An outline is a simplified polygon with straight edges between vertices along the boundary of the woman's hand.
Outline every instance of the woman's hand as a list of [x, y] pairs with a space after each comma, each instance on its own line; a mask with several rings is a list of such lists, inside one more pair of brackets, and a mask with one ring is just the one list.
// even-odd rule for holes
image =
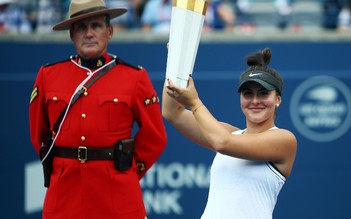
[[192, 78], [190, 75], [188, 82], [189, 81], [188, 87], [184, 89], [180, 88], [173, 84], [173, 82], [169, 79], [167, 79], [169, 84], [167, 88], [166, 92], [170, 97], [174, 99], [185, 107], [187, 107], [192, 111], [196, 110], [198, 107], [202, 105], [202, 102], [199, 97]]

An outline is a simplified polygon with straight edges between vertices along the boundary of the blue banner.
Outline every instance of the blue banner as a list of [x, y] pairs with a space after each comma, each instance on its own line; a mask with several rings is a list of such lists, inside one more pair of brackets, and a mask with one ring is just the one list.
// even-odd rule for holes
[[[271, 66], [279, 71], [285, 80], [282, 103], [278, 111], [276, 126], [293, 131], [298, 140], [298, 151], [296, 161], [291, 175], [280, 193], [274, 213], [274, 218], [294, 219], [299, 218], [346, 218], [349, 213], [349, 198], [351, 194], [350, 154], [351, 118], [351, 63], [349, 59], [350, 42], [268, 42], [212, 43], [208, 42], [200, 44], [194, 70], [194, 79], [199, 93], [204, 103], [217, 119], [244, 128], [245, 120], [240, 108], [239, 97], [236, 88], [241, 71], [246, 68], [245, 55], [269, 46], [273, 51]], [[29, 100], [36, 74], [41, 65], [66, 59], [76, 51], [69, 42], [61, 43], [0, 42], [1, 52], [0, 56], [1, 68], [0, 78], [1, 102], [0, 106], [2, 151], [0, 158], [1, 179], [0, 184], [1, 194], [1, 205], [0, 218], [40, 218], [45, 191], [43, 184], [42, 167], [29, 139], [28, 110]], [[141, 182], [144, 200], [150, 219], [200, 218], [206, 203], [208, 194], [210, 167], [214, 153], [191, 142], [165, 121], [169, 142], [162, 156]], [[161, 97], [166, 65], [167, 51], [166, 42], [144, 43], [120, 43], [114, 42], [108, 50], [128, 62], [145, 67], [148, 71], [158, 93]]]

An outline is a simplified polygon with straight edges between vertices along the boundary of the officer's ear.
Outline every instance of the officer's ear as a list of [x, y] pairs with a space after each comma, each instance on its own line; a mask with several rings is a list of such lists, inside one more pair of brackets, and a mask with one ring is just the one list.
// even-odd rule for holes
[[112, 25], [110, 25], [106, 28], [108, 28], [108, 39], [111, 40], [113, 36], [114, 32], [114, 29]]

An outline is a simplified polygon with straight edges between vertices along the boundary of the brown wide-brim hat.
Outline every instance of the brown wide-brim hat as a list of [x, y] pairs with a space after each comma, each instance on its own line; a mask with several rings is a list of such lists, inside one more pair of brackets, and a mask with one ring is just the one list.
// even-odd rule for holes
[[54, 31], [64, 30], [68, 30], [72, 24], [80, 20], [91, 17], [99, 15], [107, 14], [111, 17], [109, 18], [111, 19], [115, 18], [127, 12], [127, 8], [110, 8], [112, 9], [107, 8], [105, 3], [104, 0], [72, 0], [70, 4], [69, 10], [69, 14], [70, 18], [59, 23], [52, 27]]

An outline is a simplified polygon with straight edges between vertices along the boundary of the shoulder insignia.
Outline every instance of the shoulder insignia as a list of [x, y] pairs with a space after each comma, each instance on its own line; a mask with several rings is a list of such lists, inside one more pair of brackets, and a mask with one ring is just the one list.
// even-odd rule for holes
[[160, 100], [159, 102], [159, 97], [155, 95], [151, 96], [153, 97], [146, 97], [144, 101], [143, 101], [145, 106], [149, 106], [153, 104], [159, 104]]
[[52, 66], [53, 65], [64, 62], [71, 60], [74, 56], [70, 56], [70, 57], [71, 58], [60, 61], [52, 63], [48, 63], [43, 66], [45, 67]]
[[38, 87], [35, 87], [32, 92], [31, 94], [30, 101], [30, 105], [32, 103], [34, 99], [38, 96]]
[[126, 65], [135, 69], [139, 70], [143, 69], [143, 67], [138, 65], [136, 66], [126, 62], [120, 58], [119, 57], [115, 57], [117, 65], [118, 64], [120, 63]]

